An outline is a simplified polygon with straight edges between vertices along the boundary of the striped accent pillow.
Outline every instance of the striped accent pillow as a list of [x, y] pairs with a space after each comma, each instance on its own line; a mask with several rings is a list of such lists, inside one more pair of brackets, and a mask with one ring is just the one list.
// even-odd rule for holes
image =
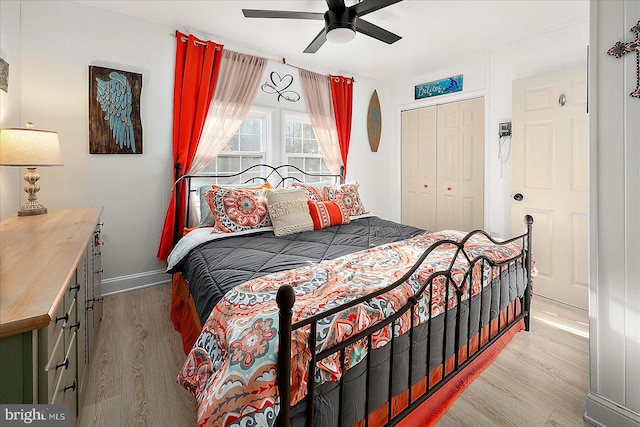
[[309, 212], [313, 221], [314, 230], [317, 230], [331, 226], [350, 223], [350, 218], [348, 214], [344, 212], [340, 205], [332, 201], [323, 201], [315, 202], [308, 200]]

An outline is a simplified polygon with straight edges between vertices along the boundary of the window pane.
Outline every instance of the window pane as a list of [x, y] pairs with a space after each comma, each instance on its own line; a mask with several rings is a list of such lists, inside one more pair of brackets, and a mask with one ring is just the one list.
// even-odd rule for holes
[[[314, 133], [312, 125], [307, 122], [298, 121], [292, 118], [286, 121], [284, 132], [285, 151], [287, 155], [287, 163], [294, 165], [306, 172], [315, 173], [329, 172], [321, 155], [321, 150]], [[305, 182], [317, 182], [322, 180], [322, 178], [305, 176], [297, 173], [295, 177]], [[290, 176], [295, 175], [291, 171]]]
[[227, 172], [240, 172], [240, 156], [224, 156], [220, 156], [216, 159], [217, 163], [217, 171], [222, 173]]
[[237, 134], [233, 136], [228, 145], [228, 149], [224, 150], [227, 151], [238, 151], [239, 149], [239, 137]]
[[319, 158], [306, 158], [306, 160], [305, 164], [306, 168], [305, 171], [307, 172], [311, 172], [316, 173], [320, 172], [320, 165], [321, 159]]
[[308, 139], [304, 141], [304, 153], [307, 154], [319, 154], [320, 152], [317, 140], [314, 139], [310, 140]]
[[286, 152], [289, 153], [301, 153], [302, 151], [302, 141], [299, 139], [295, 139], [289, 136], [286, 140]]
[[261, 151], [261, 142], [262, 136], [259, 134], [255, 135], [242, 135], [240, 138], [240, 147], [239, 151], [247, 151], [256, 152]]
[[304, 170], [304, 158], [299, 157], [289, 156], [288, 159], [288, 163], [301, 169]]
[[242, 161], [242, 169], [245, 169], [251, 166], [263, 163], [263, 157], [261, 156], [243, 156], [241, 157]]
[[314, 134], [312, 126], [309, 124], [304, 124], [303, 127], [303, 136], [306, 138], [315, 139], [315, 134]]

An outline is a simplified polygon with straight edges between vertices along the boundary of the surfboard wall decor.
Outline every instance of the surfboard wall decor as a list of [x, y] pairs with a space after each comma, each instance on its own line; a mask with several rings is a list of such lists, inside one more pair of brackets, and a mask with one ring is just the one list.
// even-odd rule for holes
[[380, 105], [378, 95], [376, 90], [374, 90], [369, 103], [367, 118], [367, 130], [369, 142], [372, 152], [377, 152], [379, 146], [382, 127], [382, 119]]

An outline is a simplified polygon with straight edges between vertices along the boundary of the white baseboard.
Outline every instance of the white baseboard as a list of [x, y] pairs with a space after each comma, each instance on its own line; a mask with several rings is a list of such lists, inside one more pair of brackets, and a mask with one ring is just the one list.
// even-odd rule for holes
[[586, 398], [586, 409], [584, 419], [589, 423], [599, 427], [640, 427], [640, 414], [639, 414], [596, 394], [589, 393]]
[[102, 296], [106, 296], [119, 293], [143, 288], [160, 284], [166, 283], [171, 281], [171, 275], [163, 271], [165, 270], [157, 270], [147, 272], [113, 278], [103, 280], [101, 283]]

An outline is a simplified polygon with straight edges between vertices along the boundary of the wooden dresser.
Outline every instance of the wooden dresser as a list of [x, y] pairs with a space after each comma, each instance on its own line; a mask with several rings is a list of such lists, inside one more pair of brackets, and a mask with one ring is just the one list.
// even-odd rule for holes
[[82, 402], [86, 374], [102, 314], [102, 300], [100, 292], [101, 274], [101, 208], [82, 208], [51, 211], [44, 215], [20, 217], [15, 215], [0, 222], [0, 379], [0, 403], [49, 404], [68, 404], [70, 409], [70, 425], [74, 425]]

